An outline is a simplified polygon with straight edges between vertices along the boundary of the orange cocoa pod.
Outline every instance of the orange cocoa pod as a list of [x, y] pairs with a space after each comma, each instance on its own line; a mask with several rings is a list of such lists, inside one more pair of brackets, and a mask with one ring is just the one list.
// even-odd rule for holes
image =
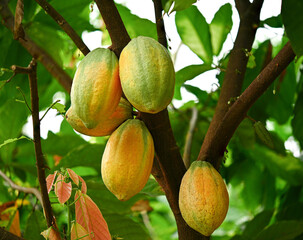
[[75, 74], [72, 85], [71, 94], [71, 104], [75, 113], [82, 121], [87, 129], [95, 128], [99, 122], [110, 117], [117, 107], [122, 95], [122, 90], [119, 78], [118, 68], [118, 60], [115, 54], [111, 50], [103, 48], [97, 48], [86, 55], [80, 63]]
[[101, 168], [102, 178], [105, 185], [118, 199], [123, 201], [127, 200], [136, 194], [140, 192], [147, 182], [149, 178], [153, 164], [154, 152], [154, 146], [153, 139], [149, 131], [142, 120], [135, 119], [131, 119], [126, 121], [113, 132], [108, 141], [102, 157]]
[[81, 119], [77, 116], [72, 107], [70, 107], [66, 113], [66, 119], [68, 122], [73, 128], [75, 130], [80, 133], [90, 136], [105, 136], [109, 135], [120, 125], [126, 120], [132, 118], [132, 107], [128, 101], [123, 98], [122, 97], [114, 113], [107, 119], [103, 120], [100, 122], [98, 124], [95, 128], [90, 129], [86, 128]]
[[211, 164], [205, 161], [194, 161], [183, 177], [180, 187], [179, 196], [179, 205], [182, 216], [188, 225], [195, 230], [206, 236], [210, 236], [221, 224], [225, 218], [228, 210], [229, 198], [226, 186], [221, 176]]

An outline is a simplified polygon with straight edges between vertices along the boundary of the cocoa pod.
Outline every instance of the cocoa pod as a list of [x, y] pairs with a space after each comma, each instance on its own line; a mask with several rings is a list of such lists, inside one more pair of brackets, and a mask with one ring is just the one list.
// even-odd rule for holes
[[99, 122], [110, 117], [117, 107], [122, 95], [122, 91], [119, 76], [118, 60], [115, 54], [111, 50], [103, 48], [97, 48], [86, 55], [80, 63], [75, 74], [72, 85], [71, 94], [71, 104], [76, 114], [82, 121], [86, 127], [90, 129], [96, 127]]
[[162, 46], [162, 45], [152, 38], [140, 36], [131, 40], [127, 46], [122, 50], [119, 61], [119, 71], [120, 79], [123, 91], [128, 100], [134, 107], [140, 111], [154, 114], [166, 108], [171, 101], [174, 93], [175, 77], [175, 73], [173, 64], [167, 49]]
[[153, 164], [154, 152], [154, 147], [153, 138], [142, 120], [135, 119], [130, 119], [126, 121], [115, 130], [110, 137], [106, 145], [103, 155], [101, 165], [101, 172], [103, 181], [106, 186], [118, 199], [123, 201], [127, 200], [136, 194], [140, 192], [147, 182], [149, 178]]
[[229, 198], [226, 186], [221, 176], [211, 164], [205, 161], [194, 161], [183, 177], [181, 182], [179, 194], [179, 205], [182, 216], [188, 225], [195, 230], [206, 236], [210, 236], [221, 224], [225, 218], [228, 210]]

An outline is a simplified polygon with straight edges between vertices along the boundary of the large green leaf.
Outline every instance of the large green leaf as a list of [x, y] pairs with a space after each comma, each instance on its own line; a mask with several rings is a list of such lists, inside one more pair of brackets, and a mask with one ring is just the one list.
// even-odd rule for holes
[[181, 87], [186, 81], [191, 80], [197, 76], [209, 70], [214, 69], [209, 65], [204, 64], [200, 64], [198, 65], [191, 65], [187, 66], [176, 72], [175, 83], [174, 98], [180, 100], [182, 99], [180, 89]]
[[[3, 104], [0, 108], [0, 142], [1, 144], [8, 139], [18, 138], [20, 136], [23, 125], [26, 123], [27, 118], [28, 110], [25, 105], [26, 104], [19, 103], [12, 99]], [[16, 142], [14, 142], [4, 146], [0, 149], [0, 155], [3, 161], [9, 163], [12, 158], [12, 152], [15, 146]]]
[[91, 167], [95, 169], [99, 172], [101, 171], [101, 160], [104, 149], [104, 145], [98, 144], [91, 144], [87, 143], [79, 146], [75, 148], [62, 158], [60, 162], [52, 171], [60, 169], [60, 167], [70, 168], [78, 166], [86, 166]]
[[185, 44], [204, 61], [205, 64], [211, 64], [213, 55], [209, 26], [206, 21], [203, 15], [201, 14], [196, 6], [192, 6], [187, 9], [176, 13], [175, 19], [177, 28], [179, 34], [183, 43]]
[[251, 238], [252, 238], [261, 231], [269, 224], [274, 212], [273, 208], [272, 210], [266, 210], [262, 212], [255, 216], [252, 220], [247, 223], [245, 228], [243, 232], [243, 235], [248, 237]]
[[296, 237], [303, 233], [303, 221], [281, 221], [273, 224], [266, 228], [256, 236], [255, 240], [270, 240], [268, 239], [275, 240], [292, 240]]
[[233, 24], [232, 19], [232, 8], [230, 4], [229, 3], [224, 5], [217, 11], [209, 27], [211, 35], [211, 41], [213, 50], [213, 54], [217, 56], [220, 52], [225, 41], [227, 36], [231, 29]]
[[132, 218], [128, 217], [128, 216], [104, 212], [104, 215], [103, 213], [105, 219], [108, 224], [110, 233], [111, 233], [112, 237], [116, 237], [116, 239], [122, 239], [141, 240], [147, 240], [151, 239], [147, 231], [142, 223], [135, 222]]
[[298, 57], [302, 56], [303, 52], [303, 15], [302, 16], [303, 8], [303, 3], [302, 1], [292, 0], [283, 0], [282, 3], [282, 17], [285, 28], [287, 35], [290, 40], [295, 53]]
[[300, 159], [296, 158], [289, 154], [285, 156], [278, 154], [273, 151], [269, 150], [268, 148], [259, 146], [255, 146], [254, 150], [250, 153], [252, 158], [264, 164], [269, 170], [273, 175], [280, 177], [285, 180], [290, 184], [295, 185], [302, 185], [303, 179], [303, 163]]
[[47, 225], [44, 217], [41, 211], [33, 211], [30, 215], [27, 222], [24, 235], [25, 239], [44, 239], [42, 235], [40, 233], [46, 229], [47, 229]]

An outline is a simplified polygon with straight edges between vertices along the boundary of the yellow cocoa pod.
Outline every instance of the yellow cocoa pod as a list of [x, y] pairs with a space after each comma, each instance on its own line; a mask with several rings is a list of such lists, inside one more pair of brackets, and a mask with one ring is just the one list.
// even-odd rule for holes
[[221, 176], [211, 164], [205, 161], [194, 161], [183, 177], [180, 188], [179, 197], [179, 205], [182, 216], [188, 225], [195, 230], [206, 236], [210, 236], [221, 224], [225, 218], [228, 210], [229, 198], [226, 186]]
[[66, 119], [68, 122], [73, 128], [75, 130], [80, 133], [90, 136], [105, 136], [109, 135], [120, 125], [126, 120], [132, 118], [132, 107], [128, 101], [123, 98], [122, 97], [114, 113], [107, 119], [103, 120], [100, 122], [98, 124], [95, 128], [90, 129], [86, 128], [81, 119], [77, 116], [72, 107], [70, 107], [66, 113]]
[[82, 121], [88, 129], [95, 128], [99, 122], [110, 117], [115, 110], [119, 102], [122, 95], [122, 91], [119, 76], [118, 60], [114, 52], [104, 48], [97, 48], [86, 55], [80, 63], [75, 74], [72, 85], [71, 94], [71, 104], [75, 113]]
[[171, 101], [174, 93], [175, 77], [175, 73], [173, 64], [167, 49], [162, 46], [162, 45], [152, 38], [140, 36], [131, 40], [127, 46], [122, 50], [119, 61], [119, 72], [122, 88], [125, 95], [133, 106], [140, 111], [154, 114], [166, 108]]
[[150, 175], [153, 163], [154, 153], [154, 146], [153, 139], [149, 131], [142, 120], [135, 119], [131, 119], [126, 121], [113, 132], [108, 141], [102, 157], [101, 168], [102, 178], [105, 185], [118, 199], [123, 201], [127, 200], [136, 194], [140, 192], [147, 182]]

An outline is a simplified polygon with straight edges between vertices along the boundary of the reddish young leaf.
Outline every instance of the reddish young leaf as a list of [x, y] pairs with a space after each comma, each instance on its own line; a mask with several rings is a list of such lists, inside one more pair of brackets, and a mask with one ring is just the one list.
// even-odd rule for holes
[[41, 234], [45, 239], [50, 240], [61, 240], [61, 238], [60, 233], [56, 231], [53, 227], [49, 227], [49, 228], [42, 232], [41, 233]]
[[92, 239], [97, 240], [111, 240], [111, 238], [106, 221], [103, 217], [101, 212], [97, 206], [89, 196], [79, 191], [77, 191], [75, 195], [75, 199], [76, 201], [75, 205], [76, 217], [76, 222], [78, 223], [86, 229], [89, 233]]
[[72, 190], [72, 186], [71, 182], [66, 183], [65, 181], [64, 183], [65, 176], [59, 173], [55, 185], [55, 193], [58, 198], [59, 202], [62, 204], [64, 203], [70, 198]]
[[68, 168], [67, 169], [68, 173], [73, 182], [78, 186], [79, 186], [79, 176], [72, 170]]
[[57, 171], [55, 171], [54, 174], [51, 174], [47, 176], [46, 181], [48, 193], [51, 191], [55, 178], [56, 177]]
[[82, 184], [81, 191], [82, 193], [86, 194], [87, 190], [87, 186], [85, 181], [84, 180], [80, 175], [79, 178]]
[[79, 224], [76, 222], [77, 223], [73, 223], [71, 229], [71, 240], [79, 240], [77, 239], [86, 240], [91, 240], [91, 238], [88, 233], [88, 231]]

